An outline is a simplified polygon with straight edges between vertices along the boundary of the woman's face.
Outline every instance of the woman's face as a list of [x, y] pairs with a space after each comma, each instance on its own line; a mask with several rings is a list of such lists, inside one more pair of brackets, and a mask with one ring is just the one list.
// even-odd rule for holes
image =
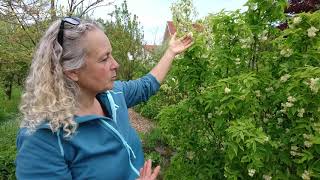
[[84, 40], [86, 52], [85, 65], [79, 69], [78, 73], [78, 83], [82, 91], [86, 91], [90, 93], [98, 93], [104, 91], [109, 90], [113, 88], [113, 84], [117, 77], [116, 73], [119, 65], [111, 55], [112, 50], [111, 45], [107, 37], [104, 32], [98, 29], [94, 29], [96, 30], [89, 31]]

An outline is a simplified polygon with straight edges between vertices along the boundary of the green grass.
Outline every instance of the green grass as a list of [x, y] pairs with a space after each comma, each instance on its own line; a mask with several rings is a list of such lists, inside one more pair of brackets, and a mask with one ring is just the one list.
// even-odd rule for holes
[[13, 118], [13, 119], [3, 122], [0, 126], [0, 145], [1, 143], [0, 150], [0, 180], [3, 179], [15, 179], [15, 166], [14, 162], [16, 154], [16, 144], [15, 146], [16, 139], [16, 135], [19, 127], [19, 123], [18, 120]]
[[13, 87], [12, 98], [9, 100], [4, 93], [3, 89], [0, 88], [0, 145], [0, 180], [15, 180], [15, 166], [14, 162], [16, 155], [16, 144], [15, 146], [16, 138], [16, 134], [19, 128], [19, 124], [18, 117], [19, 117], [18, 108], [20, 101], [21, 92], [21, 88], [17, 87]]
[[4, 93], [3, 89], [0, 88], [0, 124], [6, 121], [11, 119], [17, 115], [19, 110], [18, 107], [20, 102], [21, 92], [21, 88], [19, 87], [14, 87], [13, 90], [11, 99], [9, 100]]

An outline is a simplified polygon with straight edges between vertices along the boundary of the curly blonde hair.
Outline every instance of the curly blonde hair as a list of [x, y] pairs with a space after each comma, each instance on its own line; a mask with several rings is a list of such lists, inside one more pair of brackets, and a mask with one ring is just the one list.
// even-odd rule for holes
[[36, 130], [38, 126], [44, 123], [49, 123], [50, 127], [53, 132], [57, 132], [62, 126], [65, 138], [70, 136], [77, 130], [77, 124], [74, 120], [74, 115], [80, 106], [77, 101], [80, 89], [77, 83], [73, 81], [64, 74], [64, 71], [78, 69], [85, 65], [85, 59], [86, 51], [83, 40], [85, 37], [87, 32], [97, 28], [102, 29], [94, 22], [83, 21], [78, 25], [73, 25], [65, 23], [63, 33], [63, 48], [57, 41], [61, 20], [57, 20], [50, 26], [41, 39], [33, 58], [29, 73], [26, 79], [24, 93], [23, 93], [20, 107], [23, 117], [21, 127], [27, 127], [32, 133]]

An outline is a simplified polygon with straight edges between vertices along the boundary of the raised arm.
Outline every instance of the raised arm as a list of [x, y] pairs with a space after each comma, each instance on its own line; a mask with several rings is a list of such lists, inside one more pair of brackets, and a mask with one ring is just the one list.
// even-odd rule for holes
[[176, 55], [181, 53], [183, 52], [192, 45], [193, 42], [191, 34], [186, 35], [178, 39], [176, 39], [176, 34], [174, 34], [169, 43], [169, 46], [162, 58], [161, 58], [159, 62], [150, 72], [153, 76], [155, 76], [157, 80], [161, 83], [164, 79], [169, 70], [170, 70], [172, 63], [173, 60]]

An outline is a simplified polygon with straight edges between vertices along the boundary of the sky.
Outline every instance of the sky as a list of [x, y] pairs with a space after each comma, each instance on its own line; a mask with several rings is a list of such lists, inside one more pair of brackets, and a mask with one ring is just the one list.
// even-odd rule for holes
[[[167, 21], [172, 20], [170, 8], [176, 0], [127, 0], [128, 8], [129, 12], [137, 15], [140, 22], [142, 26], [144, 33], [144, 39], [146, 44], [160, 44], [162, 40], [164, 34], [166, 23]], [[241, 9], [247, 0], [193, 0], [194, 5], [198, 14], [197, 18], [202, 18], [206, 16], [210, 13], [217, 13], [223, 9], [228, 10], [232, 10]], [[110, 7], [105, 7], [95, 10], [94, 15], [100, 17], [104, 19], [108, 18], [108, 12], [112, 12], [112, 6], [108, 6]], [[115, 0], [115, 4], [121, 4], [124, 0]]]

